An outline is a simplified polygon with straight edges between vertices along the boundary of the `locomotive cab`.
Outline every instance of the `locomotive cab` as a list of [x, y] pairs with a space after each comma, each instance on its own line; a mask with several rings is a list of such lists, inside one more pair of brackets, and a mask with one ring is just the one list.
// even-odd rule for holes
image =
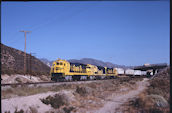
[[64, 70], [65, 66], [65, 62], [64, 64], [63, 61], [57, 61], [53, 63], [53, 72], [56, 73], [65, 73], [65, 68]]
[[70, 64], [65, 60], [58, 59], [59, 60], [55, 60], [57, 61], [53, 62], [51, 69], [51, 74], [53, 78], [57, 78], [62, 77], [68, 73], [70, 68]]

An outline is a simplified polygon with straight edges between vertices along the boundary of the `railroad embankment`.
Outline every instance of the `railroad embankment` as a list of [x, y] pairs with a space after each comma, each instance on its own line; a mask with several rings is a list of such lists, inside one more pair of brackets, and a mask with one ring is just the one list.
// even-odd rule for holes
[[17, 112], [21, 112], [42, 113], [46, 112], [47, 113], [72, 113], [76, 112], [80, 113], [84, 113], [89, 112], [87, 113], [111, 112], [115, 112], [115, 109], [118, 108], [130, 98], [134, 97], [144, 90], [147, 86], [148, 84], [147, 79], [139, 78], [117, 78], [119, 79], [105, 80], [100, 80], [92, 82], [90, 81], [86, 83], [87, 82], [72, 84], [65, 84], [57, 85], [59, 86], [54, 85], [51, 87], [26, 87], [28, 86], [18, 87], [16, 86], [10, 89], [9, 89], [2, 91], [2, 112], [4, 113], [9, 111], [12, 113], [16, 111]]

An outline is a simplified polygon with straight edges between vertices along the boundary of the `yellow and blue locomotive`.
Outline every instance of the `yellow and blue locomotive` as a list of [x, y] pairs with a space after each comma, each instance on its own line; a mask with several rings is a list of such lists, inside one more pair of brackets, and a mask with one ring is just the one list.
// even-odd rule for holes
[[89, 64], [72, 63], [71, 63], [65, 60], [59, 59], [55, 61], [54, 61], [51, 67], [51, 72], [50, 70], [51, 78], [54, 81], [68, 80], [66, 81], [79, 80], [96, 79], [114, 78], [117, 76], [117, 70], [114, 68], [110, 68], [99, 66], [97, 66]]

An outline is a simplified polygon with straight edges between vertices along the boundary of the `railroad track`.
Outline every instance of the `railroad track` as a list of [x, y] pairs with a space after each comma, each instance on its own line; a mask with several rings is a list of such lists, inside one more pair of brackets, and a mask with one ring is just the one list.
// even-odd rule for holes
[[[89, 82], [94, 81], [96, 81], [94, 82], [99, 81], [101, 80], [81, 80], [79, 81], [60, 81], [56, 82], [52, 81], [48, 82], [36, 82], [28, 83], [30, 82], [24, 83], [14, 83], [8, 84], [10, 83], [6, 84], [1, 84], [1, 87], [10, 86], [14, 86], [27, 85], [35, 85], [48, 84], [53, 84], [64, 83], [62, 84], [69, 83], [73, 83], [82, 82], [80, 83], [87, 82], [91, 81]], [[102, 79], [103, 81], [106, 80], [111, 80], [109, 79]]]
[[[99, 80], [87, 80], [73, 81], [62, 81], [54, 82], [56, 81], [42, 82], [34, 82], [20, 83], [15, 83], [1, 84], [1, 87], [10, 86], [16, 86], [29, 85], [27, 86], [32, 85], [41, 85], [52, 84], [56, 84], [63, 83], [61, 84], [70, 83], [76, 83], [80, 82], [78, 83], [91, 82], [101, 81], [108, 80], [113, 80], [111, 79], [101, 79]], [[129, 76], [120, 76], [114, 79], [125, 78], [129, 78]], [[136, 78], [138, 77], [133, 77]], [[131, 78], [133, 78], [132, 76]]]
[[32, 85], [36, 84], [40, 84], [53, 83], [58, 83], [56, 82], [52, 82], [54, 81], [50, 82], [34, 82], [30, 83], [32, 82], [22, 83], [11, 83], [5, 84], [1, 84], [1, 86], [8, 86], [12, 85], [10, 86], [15, 85], [21, 85], [26, 84], [24, 85], [29, 85], [34, 84]]

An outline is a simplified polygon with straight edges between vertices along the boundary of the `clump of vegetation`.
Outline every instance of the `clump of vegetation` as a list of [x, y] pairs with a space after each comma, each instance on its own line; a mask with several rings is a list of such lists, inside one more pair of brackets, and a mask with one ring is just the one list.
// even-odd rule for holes
[[56, 108], [54, 109], [61, 107], [59, 106], [68, 105], [69, 104], [69, 100], [67, 96], [63, 94], [56, 94], [53, 96], [49, 96], [44, 99], [44, 98], [40, 100], [43, 102], [43, 103], [49, 105], [50, 103], [51, 107]]
[[86, 87], [80, 86], [81, 87], [77, 86], [76, 91], [76, 92], [82, 96], [87, 96], [87, 95], [92, 93], [93, 91], [90, 87]]
[[71, 113], [71, 110], [72, 112], [75, 108], [71, 106], [69, 107], [64, 107], [63, 110], [65, 113]]
[[30, 109], [30, 113], [38, 113], [38, 112], [36, 108], [37, 107], [31, 106], [28, 108]]
[[5, 113], [10, 113], [10, 111], [5, 111]]
[[24, 113], [24, 110], [22, 109], [18, 111], [16, 107], [14, 113]]

